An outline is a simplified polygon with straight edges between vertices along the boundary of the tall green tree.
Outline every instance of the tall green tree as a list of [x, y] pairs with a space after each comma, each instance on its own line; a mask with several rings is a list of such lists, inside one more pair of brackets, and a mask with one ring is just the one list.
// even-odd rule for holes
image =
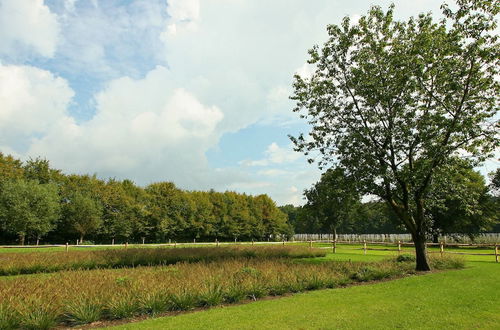
[[24, 175], [24, 170], [22, 162], [20, 160], [16, 159], [10, 155], [5, 155], [0, 151], [0, 184], [6, 180], [15, 179], [21, 179]]
[[495, 194], [500, 195], [500, 168], [497, 168], [497, 170], [491, 173], [490, 176], [491, 179], [490, 188], [494, 195]]
[[148, 221], [149, 217], [147, 206], [147, 194], [143, 188], [136, 185], [130, 180], [123, 180], [121, 184], [126, 197], [127, 212], [132, 228], [132, 234], [137, 239], [146, 239], [151, 233], [153, 229], [151, 225]]
[[337, 230], [340, 226], [345, 225], [351, 220], [356, 208], [359, 203], [360, 197], [355, 187], [357, 185], [345, 173], [341, 167], [328, 170], [322, 174], [320, 181], [315, 184], [310, 189], [305, 190], [304, 194], [307, 200], [307, 207], [318, 219], [323, 229], [330, 233], [333, 233], [336, 239], [337, 234]]
[[70, 195], [63, 205], [63, 214], [66, 221], [65, 224], [70, 226], [73, 232], [78, 234], [80, 244], [82, 243], [86, 235], [96, 233], [102, 225], [103, 219], [102, 221], [103, 207], [99, 200], [84, 192], [76, 191]]
[[58, 190], [57, 186], [53, 184], [39, 184], [38, 181], [32, 180], [16, 179], [18, 180], [10, 180], [2, 184], [2, 189], [0, 193], [0, 216], [3, 220], [4, 226], [6, 230], [18, 236], [20, 245], [24, 245], [25, 239], [28, 235], [34, 237], [37, 241], [54, 228], [56, 222], [60, 216], [60, 208]]
[[494, 197], [489, 195], [489, 190], [484, 178], [480, 173], [475, 171], [463, 161], [457, 159], [457, 164], [440, 169], [436, 174], [435, 180], [430, 193], [433, 203], [429, 208], [429, 215], [431, 219], [431, 232], [435, 243], [439, 235], [461, 234], [469, 236], [472, 239], [482, 232], [490, 230], [496, 222], [496, 214]]
[[213, 210], [213, 205], [210, 200], [209, 194], [205, 192], [196, 191], [188, 193], [189, 198], [192, 205], [193, 214], [191, 218], [190, 225], [190, 236], [197, 239], [205, 237], [209, 237], [214, 236], [215, 232], [216, 221]]
[[40, 158], [31, 159], [31, 158], [27, 161], [26, 161], [23, 167], [24, 169], [24, 176], [29, 180], [37, 180], [40, 184], [52, 183], [56, 183], [60, 184], [63, 180], [63, 176], [60, 170], [56, 170], [51, 168], [48, 160]]
[[293, 235], [293, 229], [288, 222], [288, 218], [286, 213], [282, 212], [276, 205], [274, 201], [267, 195], [263, 194], [264, 195], [259, 195], [254, 198], [255, 207], [257, 212], [257, 217], [262, 223], [265, 238], [271, 238], [276, 239], [279, 235], [289, 237]]
[[162, 240], [176, 238], [182, 236], [184, 230], [188, 228], [189, 218], [192, 213], [191, 206], [187, 197], [186, 193], [179, 189], [172, 182], [159, 182], [148, 185], [145, 190], [148, 195], [148, 211], [154, 231], [156, 232], [156, 238]]
[[431, 14], [423, 14], [405, 21], [395, 21], [393, 5], [385, 12], [379, 7], [373, 7], [353, 25], [347, 16], [340, 25], [328, 25], [329, 38], [321, 49], [316, 46], [310, 50], [310, 62], [317, 68], [310, 78], [295, 76], [293, 99], [297, 102], [296, 108], [311, 125], [310, 139], [303, 136], [291, 137], [297, 149], [307, 154], [316, 152], [320, 153], [319, 167], [335, 164], [346, 169], [347, 173], [359, 182], [363, 192], [379, 196], [387, 202], [412, 236], [416, 253], [416, 270], [430, 270], [425, 251], [425, 241], [429, 229], [428, 204], [435, 173], [460, 153], [467, 153], [470, 157], [479, 161], [487, 157], [498, 144], [498, 123], [494, 116], [499, 111], [500, 84], [497, 78], [499, 74], [500, 46], [495, 32], [500, 5], [495, 0], [457, 0], [457, 8], [454, 12], [447, 5], [442, 6], [444, 18], [436, 23]]
[[127, 242], [132, 235], [135, 217], [134, 202], [131, 197], [127, 193], [122, 182], [113, 179], [109, 179], [100, 189], [99, 194], [103, 207], [103, 225], [100, 230], [101, 234], [107, 238], [111, 237], [114, 241], [115, 238], [121, 238], [126, 240]]

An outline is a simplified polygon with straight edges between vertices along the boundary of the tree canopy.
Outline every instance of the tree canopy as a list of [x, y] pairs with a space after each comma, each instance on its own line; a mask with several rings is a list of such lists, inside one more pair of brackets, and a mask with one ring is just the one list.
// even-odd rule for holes
[[305, 190], [304, 194], [307, 200], [305, 208], [309, 210], [309, 216], [313, 216], [317, 217], [322, 229], [334, 234], [336, 236], [338, 228], [342, 225], [346, 225], [351, 219], [356, 210], [356, 204], [359, 203], [360, 197], [355, 187], [355, 183], [346, 176], [342, 168], [336, 168], [328, 170], [322, 174], [320, 181], [315, 184], [309, 189]]
[[353, 25], [347, 16], [340, 25], [328, 25], [329, 38], [321, 48], [316, 46], [311, 49], [309, 63], [316, 68], [311, 77], [295, 76], [293, 99], [297, 102], [296, 110], [312, 126], [308, 136], [291, 137], [297, 150], [318, 159], [320, 167], [328, 167], [334, 164], [342, 168], [359, 183], [362, 193], [380, 196], [387, 202], [412, 236], [416, 249], [418, 270], [430, 270], [425, 253], [425, 240], [429, 229], [428, 204], [435, 173], [457, 156], [466, 155], [477, 162], [486, 159], [498, 145], [499, 124], [495, 119], [500, 95], [499, 70], [500, 48], [495, 30], [500, 9], [496, 1], [457, 0], [458, 9], [454, 11], [443, 4], [444, 19], [436, 22], [430, 13], [403, 21], [394, 20], [394, 5], [385, 11], [375, 5]]
[[279, 210], [274, 201], [266, 195], [251, 196], [229, 191], [224, 192], [206, 191], [188, 191], [180, 189], [170, 182], [157, 182], [144, 187], [137, 186], [131, 180], [102, 180], [93, 175], [68, 175], [52, 168], [47, 160], [37, 158], [22, 162], [10, 156], [5, 156], [0, 152], [0, 242], [12, 242], [17, 238], [20, 243], [24, 243], [25, 238], [38, 240], [43, 237], [45, 241], [60, 242], [88, 240], [109, 243], [115, 241], [127, 242], [131, 241], [166, 242], [170, 240], [222, 240], [279, 239], [292, 236], [293, 231], [287, 220], [286, 214]]

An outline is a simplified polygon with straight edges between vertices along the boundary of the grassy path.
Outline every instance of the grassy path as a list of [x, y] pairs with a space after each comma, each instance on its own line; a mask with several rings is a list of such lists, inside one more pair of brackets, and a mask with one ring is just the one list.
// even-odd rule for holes
[[[466, 270], [435, 273], [422, 276], [414, 276], [392, 281], [346, 288], [316, 291], [273, 300], [268, 300], [242, 305], [221, 307], [193, 313], [147, 320], [139, 323], [133, 323], [120, 326], [115, 329], [369, 329], [500, 329], [500, 265], [493, 262], [470, 261]], [[338, 255], [326, 257], [359, 260], [376, 259], [378, 256]]]

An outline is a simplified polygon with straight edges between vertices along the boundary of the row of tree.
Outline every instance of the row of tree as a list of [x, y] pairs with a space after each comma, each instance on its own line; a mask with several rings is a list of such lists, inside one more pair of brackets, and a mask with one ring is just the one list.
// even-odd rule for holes
[[[295, 233], [364, 234], [378, 234], [401, 233], [406, 231], [398, 220], [397, 216], [385, 201], [375, 200], [363, 203], [356, 183], [349, 178], [341, 168], [327, 170], [318, 182], [304, 192], [307, 203], [299, 208], [289, 204], [281, 207], [282, 211], [288, 214], [290, 224], [294, 227]], [[487, 186], [483, 176], [462, 160], [456, 159], [454, 166], [438, 174], [432, 188], [432, 203], [426, 213], [428, 220], [427, 234], [428, 238], [436, 242], [441, 235], [466, 235], [472, 239], [483, 232], [500, 231], [500, 169], [491, 175], [491, 184]]]
[[288, 224], [286, 214], [280, 211], [273, 200], [266, 195], [252, 196], [229, 191], [223, 193], [212, 191], [186, 191], [179, 189], [171, 182], [160, 182], [151, 184], [144, 188], [136, 185], [131, 181], [110, 179], [106, 181], [90, 175], [65, 175], [61, 171], [51, 168], [48, 160], [38, 159], [30, 159], [24, 163], [10, 156], [0, 153], [0, 242], [6, 243], [18, 240], [20, 244], [24, 244], [26, 239], [37, 242], [43, 238], [47, 242], [62, 242], [89, 239], [97, 242], [132, 241], [164, 242], [170, 240], [193, 240], [274, 239], [279, 236], [290, 236], [293, 228]]

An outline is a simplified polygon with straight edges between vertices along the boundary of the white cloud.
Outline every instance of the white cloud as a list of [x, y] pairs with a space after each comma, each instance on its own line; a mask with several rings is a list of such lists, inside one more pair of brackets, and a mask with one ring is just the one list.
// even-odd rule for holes
[[74, 13], [75, 9], [75, 7], [77, 0], [65, 0], [64, 3], [64, 7], [67, 12]]
[[164, 55], [165, 47], [158, 39], [165, 26], [166, 18], [165, 10], [166, 6], [164, 2], [143, 0], [122, 2], [118, 5], [115, 1], [92, 2], [86, 1], [66, 0], [60, 10], [59, 20], [61, 28], [61, 39], [58, 46], [53, 68], [71, 76], [85, 76], [85, 78], [100, 82], [126, 76], [137, 78], [142, 76], [159, 64], [166, 64]]
[[266, 189], [273, 185], [269, 182], [262, 182], [256, 181], [258, 182], [236, 182], [229, 185], [229, 190], [238, 190], [247, 191], [250, 189], [259, 189], [266, 188]]
[[168, 42], [168, 37], [176, 36], [178, 32], [184, 31], [194, 31], [198, 28], [197, 22], [200, 16], [200, 5], [199, 0], [167, 0], [167, 13], [170, 17], [165, 30], [161, 35], [160, 39]]
[[291, 103], [289, 97], [292, 93], [289, 87], [283, 86], [278, 86], [271, 89], [267, 95], [267, 103], [270, 109], [279, 111], [281, 109], [291, 107]]
[[268, 169], [264, 170], [261, 170], [256, 173], [259, 175], [273, 177], [281, 176], [290, 174], [290, 172], [285, 170], [279, 169]]
[[299, 191], [299, 189], [295, 186], [290, 186], [286, 191], [286, 192], [283, 197], [282, 204], [280, 205], [284, 205], [291, 204], [297, 206], [303, 204], [304, 200], [302, 195]]
[[357, 14], [351, 14], [350, 16], [349, 14], [350, 24], [353, 25], [358, 24], [359, 20], [361, 19], [361, 15]]
[[256, 160], [246, 160], [240, 161], [240, 165], [247, 166], [266, 166], [272, 164], [280, 164], [289, 163], [293, 162], [303, 156], [292, 149], [292, 145], [290, 145], [286, 148], [281, 148], [276, 142], [272, 142], [267, 148], [264, 152], [266, 156], [264, 159]]
[[315, 68], [314, 65], [310, 64], [306, 62], [302, 66], [295, 70], [295, 73], [304, 79], [310, 79], [314, 73]]
[[181, 186], [190, 188], [205, 187], [208, 180], [203, 181], [203, 176], [210, 176], [205, 155], [206, 150], [216, 144], [219, 137], [215, 128], [224, 116], [218, 107], [202, 105], [194, 95], [185, 89], [172, 86], [170, 73], [166, 68], [159, 66], [142, 79], [133, 79], [126, 77], [114, 80], [100, 93], [96, 96], [97, 114], [90, 120], [79, 125], [71, 118], [61, 117], [53, 128], [42, 137], [32, 142], [28, 155], [43, 155], [50, 159], [55, 166], [69, 172], [97, 172], [102, 177], [113, 176], [121, 178], [131, 178], [140, 183], [147, 183], [160, 180], [172, 180]]
[[22, 149], [28, 146], [33, 136], [47, 134], [53, 127], [55, 122], [66, 116], [66, 109], [73, 96], [73, 92], [64, 79], [54, 76], [51, 72], [28, 66], [5, 66], [0, 64], [0, 145], [14, 149]]
[[300, 158], [302, 155], [297, 152], [293, 151], [291, 144], [286, 148], [282, 148], [278, 146], [274, 141], [272, 144], [268, 146], [266, 153], [270, 162], [278, 164], [292, 162]]
[[19, 56], [21, 51], [26, 50], [33, 51], [43, 56], [48, 57], [54, 56], [58, 40], [60, 28], [55, 14], [51, 13], [50, 9], [44, 4], [43, 0], [0, 0], [0, 54], [15, 56]]
[[199, 0], [167, 0], [167, 12], [173, 21], [178, 22], [189, 21], [193, 21], [198, 19], [200, 14], [200, 7]]

